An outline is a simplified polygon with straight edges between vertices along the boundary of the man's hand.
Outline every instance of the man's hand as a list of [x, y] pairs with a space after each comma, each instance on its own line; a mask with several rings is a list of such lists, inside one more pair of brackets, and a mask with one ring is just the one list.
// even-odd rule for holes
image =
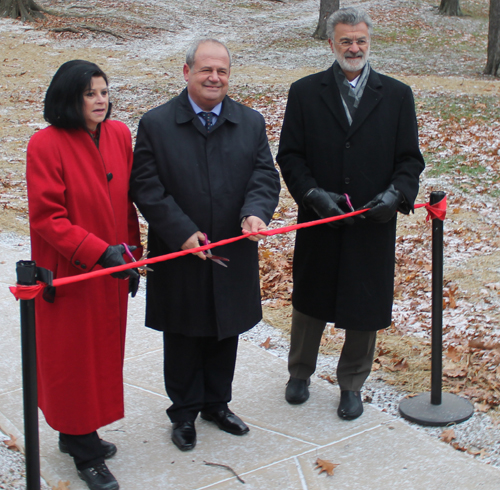
[[[305, 207], [313, 209], [320, 218], [325, 218], [347, 214], [338, 206], [341, 204], [346, 204], [346, 197], [332, 192], [328, 192], [321, 188], [311, 188], [305, 195], [303, 199], [303, 203]], [[350, 225], [354, 223], [353, 217], [349, 217], [344, 219], [327, 223], [330, 227], [335, 228], [345, 225]]]
[[[195, 233], [189, 238], [184, 243], [181, 247], [182, 250], [185, 250], [199, 247], [200, 245], [200, 240], [203, 244], [203, 242], [205, 238], [202, 232], [198, 231]], [[192, 253], [197, 256], [202, 260], [206, 260], [206, 256], [202, 252]]]
[[[256, 216], [249, 216], [244, 219], [242, 226], [242, 233], [245, 234], [267, 230], [267, 226], [261, 219]], [[267, 235], [256, 234], [258, 235], [254, 235], [247, 237], [253, 241], [258, 241]]]
[[391, 184], [387, 190], [376, 195], [374, 199], [364, 205], [361, 209], [370, 209], [361, 215], [377, 223], [386, 223], [392, 219], [396, 213], [400, 204], [403, 200], [403, 194]]

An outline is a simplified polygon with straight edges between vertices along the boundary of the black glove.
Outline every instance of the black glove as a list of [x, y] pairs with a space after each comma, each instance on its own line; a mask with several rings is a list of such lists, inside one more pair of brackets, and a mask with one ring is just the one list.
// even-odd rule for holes
[[[312, 188], [307, 192], [303, 198], [303, 204], [308, 208], [312, 208], [320, 218], [325, 218], [343, 215], [346, 213], [338, 206], [346, 203], [346, 197], [335, 193], [326, 191], [321, 188]], [[327, 223], [330, 227], [337, 228], [343, 225], [351, 225], [354, 221], [352, 217]]]
[[[97, 263], [103, 267], [103, 268], [107, 268], [116, 266], [126, 264], [125, 260], [123, 258], [123, 254], [125, 254], [125, 249], [124, 245], [121, 244], [117, 245], [109, 246], [99, 259]], [[111, 274], [112, 277], [120, 279], [134, 278], [138, 280], [139, 275], [136, 269], [127, 269], [122, 271], [116, 272]], [[128, 246], [129, 250], [132, 251], [136, 249], [136, 246]]]
[[369, 210], [361, 215], [377, 223], [386, 223], [392, 219], [396, 213], [400, 204], [403, 203], [404, 195], [391, 184], [387, 190], [376, 195], [376, 197], [359, 209], [365, 209], [370, 208]]
[[[130, 292], [132, 299], [136, 296], [139, 286], [140, 280], [140, 276], [138, 273], [137, 276], [138, 277], [130, 276], [129, 281], [129, 294]], [[136, 269], [132, 269], [130, 270], [137, 271], [137, 269]]]

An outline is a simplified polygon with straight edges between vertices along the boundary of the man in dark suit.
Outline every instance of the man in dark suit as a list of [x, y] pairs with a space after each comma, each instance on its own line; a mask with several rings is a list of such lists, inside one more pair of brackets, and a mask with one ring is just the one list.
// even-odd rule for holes
[[[230, 53], [221, 42], [203, 38], [188, 50], [183, 71], [188, 86], [179, 96], [145, 114], [139, 124], [131, 180], [131, 193], [134, 201], [149, 224], [148, 248], [152, 257], [197, 247], [207, 239], [213, 242], [240, 234], [265, 230], [278, 202], [280, 183], [269, 148], [263, 117], [255, 111], [235, 102], [226, 95], [230, 73]], [[203, 419], [214, 422], [221, 429], [235, 435], [243, 435], [249, 430], [245, 423], [228, 409], [239, 334], [253, 327], [262, 318], [257, 241], [264, 236], [257, 234], [247, 239], [214, 249], [214, 253], [229, 261], [206, 260], [211, 256], [200, 252], [157, 264], [147, 278], [146, 326], [164, 331], [164, 375], [166, 390], [172, 402], [167, 413], [173, 425], [172, 440], [182, 451], [193, 449], [196, 443], [195, 419], [200, 412]]]
[[291, 344], [288, 363], [290, 377], [284, 394], [289, 403], [300, 404], [308, 400], [310, 376], [314, 373], [322, 333], [327, 322], [333, 322], [337, 328], [345, 329], [345, 341], [337, 368], [341, 397], [337, 412], [341, 418], [350, 420], [359, 417], [363, 411], [360, 391], [371, 369], [376, 341], [376, 332], [391, 325], [395, 255], [396, 214], [398, 210], [407, 214], [412, 211], [424, 162], [419, 150], [417, 125], [412, 90], [401, 82], [375, 72], [368, 63], [372, 23], [367, 13], [353, 8], [336, 11], [328, 21], [329, 43], [336, 60], [328, 70], [307, 77], [292, 84], [285, 114], [277, 160], [288, 188], [298, 205], [298, 222], [345, 214], [351, 208], [371, 208], [357, 218], [349, 217], [329, 224], [299, 230], [296, 236], [293, 277], [294, 281]]

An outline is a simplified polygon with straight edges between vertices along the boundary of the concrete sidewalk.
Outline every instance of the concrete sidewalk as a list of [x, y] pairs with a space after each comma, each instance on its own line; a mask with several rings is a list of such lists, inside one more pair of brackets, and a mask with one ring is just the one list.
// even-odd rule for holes
[[[290, 406], [284, 399], [284, 387], [288, 377], [285, 361], [243, 340], [240, 344], [231, 408], [250, 426], [250, 434], [238, 438], [219, 430], [214, 424], [197, 419], [198, 443], [193, 451], [183, 454], [170, 441], [170, 424], [164, 410], [171, 404], [164, 390], [162, 376], [162, 334], [143, 327], [144, 299], [137, 297], [129, 302], [130, 311], [124, 375], [126, 418], [99, 430], [101, 437], [118, 445], [118, 454], [107, 463], [123, 490], [256, 489], [260, 490], [367, 489], [492, 489], [500, 489], [500, 469], [483, 464], [367, 405], [362, 417], [354, 421], [341, 421], [336, 414], [339, 396], [338, 389], [325, 381], [312, 381], [310, 401], [301, 406]], [[19, 305], [8, 289], [15, 281], [15, 262], [30, 257], [14, 247], [4, 247], [0, 273], [0, 335], [0, 429], [22, 438], [23, 428], [19, 320]], [[57, 433], [48, 426], [40, 412], [41, 463], [43, 478], [55, 488], [59, 480], [70, 481], [71, 490], [88, 489], [77, 477], [72, 459], [57, 450]], [[314, 469], [317, 457], [339, 464], [333, 477]], [[225, 468], [205, 465], [204, 461], [228, 465], [246, 482], [244, 486]]]

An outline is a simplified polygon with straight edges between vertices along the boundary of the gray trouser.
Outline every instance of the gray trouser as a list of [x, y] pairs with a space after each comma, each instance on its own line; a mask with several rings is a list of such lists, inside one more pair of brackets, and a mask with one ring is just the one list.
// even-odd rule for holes
[[[341, 390], [360, 391], [371, 370], [376, 342], [376, 331], [345, 330], [345, 340], [337, 367], [337, 378]], [[291, 377], [302, 379], [308, 379], [315, 371], [320, 343], [326, 322], [301, 313], [293, 308], [292, 314], [291, 343], [288, 361], [288, 369]]]

